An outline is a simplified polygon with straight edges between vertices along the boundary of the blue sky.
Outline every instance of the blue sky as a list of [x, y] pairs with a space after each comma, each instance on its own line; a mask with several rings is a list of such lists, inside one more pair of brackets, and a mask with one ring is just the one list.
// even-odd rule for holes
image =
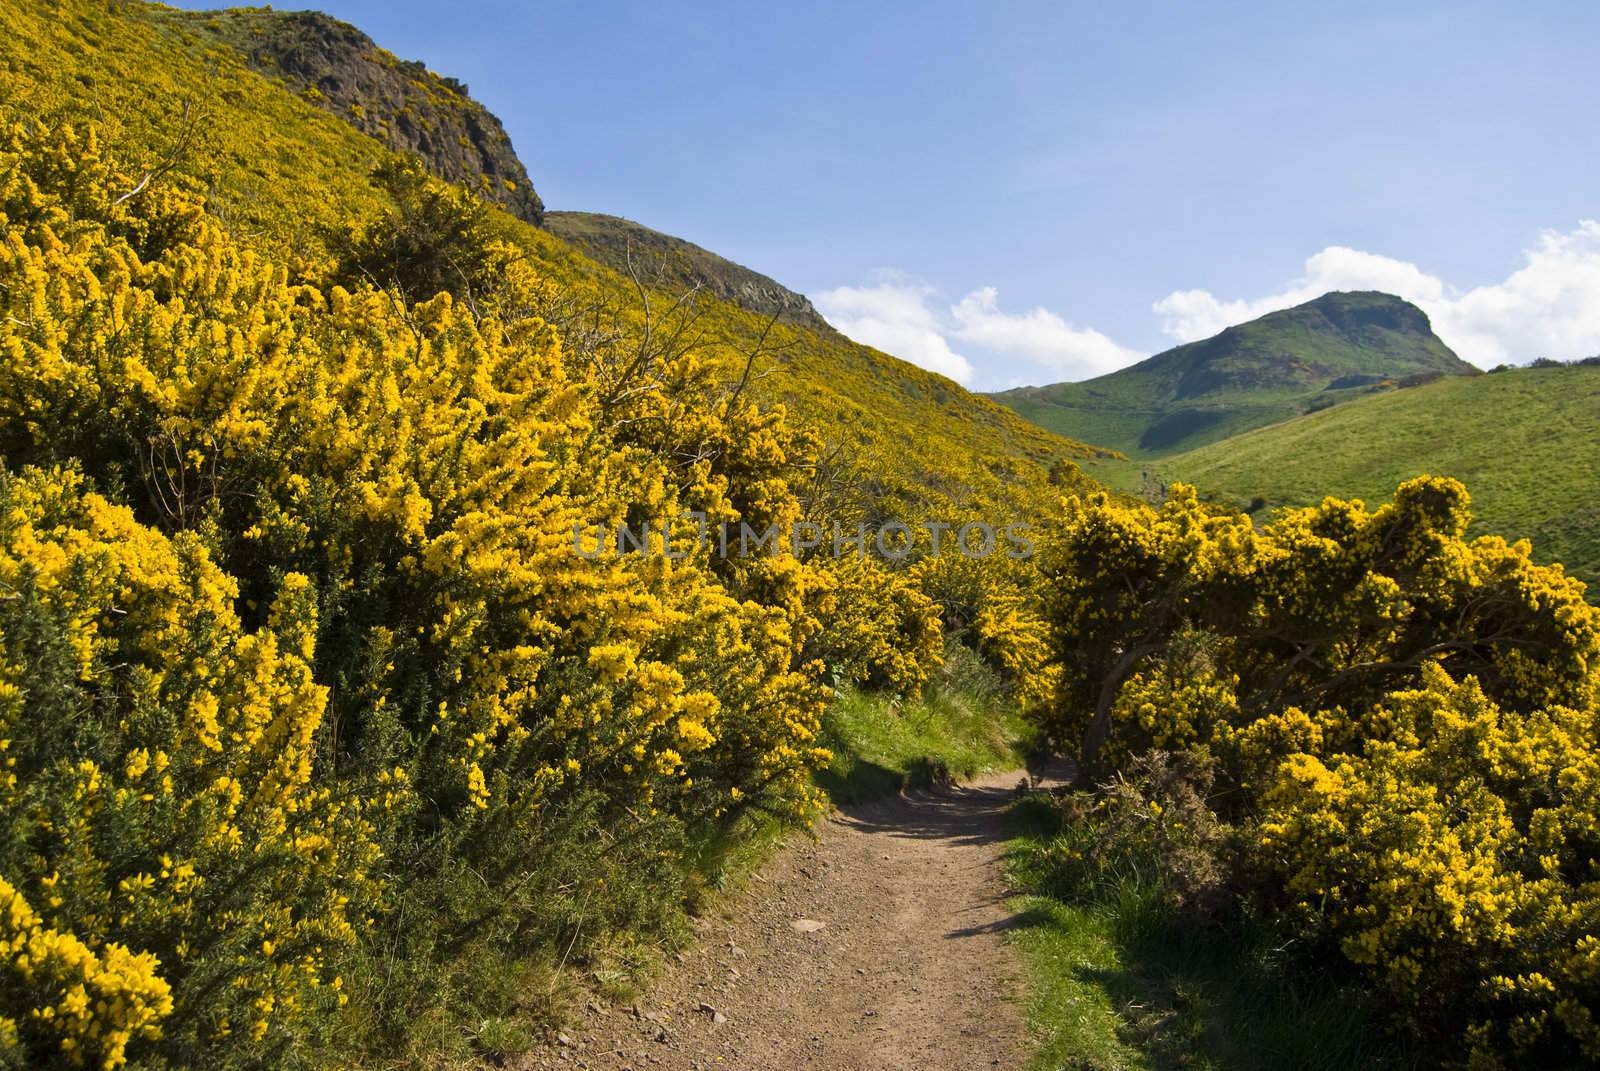
[[1424, 305], [1447, 342], [1478, 363], [1600, 353], [1600, 225], [1600, 141], [1594, 135], [1600, 5], [1589, 3], [1484, 4], [817, 3], [803, 5], [483, 2], [445, 6], [408, 0], [324, 0], [324, 10], [358, 24], [391, 51], [462, 79], [503, 121], [548, 207], [612, 212], [689, 239], [807, 293], [847, 332], [983, 389], [1085, 377], [1331, 287], [1393, 289]]

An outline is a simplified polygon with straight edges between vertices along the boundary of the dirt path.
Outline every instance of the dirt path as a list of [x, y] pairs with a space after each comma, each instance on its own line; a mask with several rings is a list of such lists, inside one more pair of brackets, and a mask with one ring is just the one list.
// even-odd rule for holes
[[734, 918], [702, 918], [694, 946], [632, 1007], [596, 1011], [525, 1065], [530, 1068], [736, 1069], [740, 1071], [875, 1071], [1020, 1068], [1026, 1061], [1026, 1034], [1020, 1002], [1020, 971], [1002, 937], [1009, 920], [1000, 864], [1003, 816], [1022, 774], [990, 776], [965, 786], [917, 792], [838, 813], [820, 823], [818, 842], [797, 838], [754, 876], [750, 891], [729, 905]]

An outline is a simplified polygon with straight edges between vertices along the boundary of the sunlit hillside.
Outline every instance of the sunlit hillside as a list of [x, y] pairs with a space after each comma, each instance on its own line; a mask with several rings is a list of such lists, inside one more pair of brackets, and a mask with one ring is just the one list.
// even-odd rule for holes
[[1394, 382], [1477, 373], [1438, 339], [1421, 309], [1390, 295], [1376, 292], [1336, 292], [1229, 328], [1210, 338], [1178, 346], [1120, 370], [1090, 380], [1010, 390], [994, 396], [1045, 428], [1116, 449], [1136, 459], [1160, 457], [1342, 403]]
[[[61, 4], [25, 3], [0, 12], [0, 56], [10, 117], [92, 115], [102, 124], [112, 148], [154, 170], [167, 167], [205, 193], [207, 204], [241, 238], [282, 255], [313, 280], [327, 271], [328, 235], [358, 227], [379, 212], [383, 197], [368, 175], [389, 153], [385, 146], [302, 96], [300, 83], [270, 80], [255, 71], [229, 42], [250, 37], [247, 13], [194, 14], [152, 4], [72, 0]], [[960, 500], [975, 491], [994, 494], [1015, 483], [1038, 483], [1052, 459], [1093, 453], [1024, 421], [1003, 407], [969, 393], [948, 380], [823, 330], [780, 322], [768, 329], [767, 317], [718, 299], [710, 290], [701, 295], [692, 336], [707, 356], [738, 374], [753, 353], [748, 389], [757, 396], [786, 403], [851, 461], [859, 459], [894, 493], [915, 496], [927, 487]], [[599, 305], [627, 319], [642, 315], [633, 280], [584, 256], [552, 233], [499, 212], [495, 226], [527, 252], [544, 276], [563, 291], [568, 309]], [[685, 279], [672, 263], [658, 271], [649, 249], [640, 249], [639, 275], [651, 288], [658, 318], [683, 294]]]

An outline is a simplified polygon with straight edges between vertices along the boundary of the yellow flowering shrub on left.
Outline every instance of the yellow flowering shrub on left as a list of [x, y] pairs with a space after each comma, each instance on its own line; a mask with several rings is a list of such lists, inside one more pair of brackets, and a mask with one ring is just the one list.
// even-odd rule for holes
[[[90, 740], [70, 727], [37, 738], [60, 762], [42, 765], [10, 734], [16, 791], [35, 801], [0, 872], [51, 928], [152, 956], [174, 1007], [127, 1046], [131, 1063], [255, 1067], [321, 1062], [336, 1026], [348, 1051], [404, 1052], [409, 1032], [469, 1001], [514, 1006], [513, 965], [562, 940], [664, 924], [685, 881], [686, 841], [751, 810], [806, 815], [821, 804], [809, 774], [828, 757], [817, 745], [825, 690], [817, 647], [834, 584], [786, 549], [739, 560], [663, 553], [661, 526], [684, 516], [785, 527], [802, 512], [792, 480], [815, 446], [783, 413], [740, 397], [690, 351], [639, 361], [568, 353], [558, 332], [532, 311], [538, 276], [491, 234], [463, 233], [503, 270], [497, 284], [467, 298], [298, 282], [178, 190], [116, 203], [130, 182], [81, 130], [20, 125], [0, 136], [0, 461], [12, 475], [18, 577], [39, 575], [62, 619], [50, 651], [16, 648], [9, 659], [25, 703], [41, 702], [38, 680], [64, 680], [60, 710], [98, 703], [104, 731]], [[624, 523], [650, 531], [650, 554], [581, 554], [574, 533]], [[15, 1020], [28, 1053], [60, 1052], [19, 997]], [[928, 603], [910, 592], [893, 624], [936, 629]], [[159, 843], [124, 833], [141, 822], [168, 833]]]
[[[98, 954], [74, 935], [49, 928], [6, 880], [0, 877], [0, 949], [15, 977], [11, 980], [37, 993], [26, 1023], [30, 1033], [37, 1031], [52, 1035], [59, 1052], [73, 1062], [113, 1068], [125, 1063], [127, 1043], [136, 1036], [153, 1040], [161, 1038], [160, 1022], [173, 1010], [170, 987], [156, 972], [160, 962], [150, 953], [133, 954], [121, 944], [110, 943]], [[0, 1018], [0, 1045], [15, 1055], [23, 1054], [22, 1031], [16, 1018]]]
[[84, 478], [70, 468], [0, 474], [0, 910], [0, 1009], [28, 1062], [110, 1068], [123, 1064], [131, 1041], [177, 1066], [189, 1066], [221, 1038], [247, 1039], [269, 1051], [339, 1005], [339, 984], [328, 954], [355, 939], [358, 905], [372, 899], [366, 870], [375, 860], [367, 807], [312, 786], [313, 740], [327, 701], [302, 656], [316, 623], [303, 599], [304, 577], [285, 577], [268, 626], [246, 631], [232, 608], [237, 589], [194, 534], [166, 537], [84, 487]]
[[824, 558], [817, 567], [831, 581], [826, 616], [830, 626], [815, 642], [821, 654], [841, 679], [864, 682], [902, 694], [916, 694], [940, 663], [943, 637], [939, 605], [922, 590], [914, 572], [888, 568], [878, 560], [847, 554], [839, 558]]

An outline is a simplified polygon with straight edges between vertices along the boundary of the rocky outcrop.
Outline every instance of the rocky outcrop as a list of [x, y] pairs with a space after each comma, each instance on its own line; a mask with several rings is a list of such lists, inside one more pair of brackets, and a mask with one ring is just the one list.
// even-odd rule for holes
[[628, 271], [631, 258], [633, 269], [651, 284], [679, 291], [698, 286], [712, 294], [758, 314], [832, 333], [832, 329], [804, 295], [788, 289], [770, 278], [717, 255], [694, 244], [616, 216], [582, 212], [550, 212], [545, 223], [551, 232], [583, 250], [588, 256], [620, 271]]
[[241, 52], [252, 67], [267, 77], [279, 79], [304, 98], [401, 152], [417, 155], [432, 173], [502, 205], [527, 222], [543, 225], [544, 207], [498, 118], [469, 96], [467, 86], [453, 78], [437, 75], [418, 62], [399, 59], [357, 28], [319, 12], [278, 12], [267, 9], [237, 9], [196, 14], [204, 28]]
[[264, 7], [186, 14], [189, 24], [241, 53], [251, 67], [397, 151], [417, 156], [430, 173], [500, 204], [528, 222], [545, 227], [597, 261], [624, 272], [630, 264], [651, 284], [679, 291], [696, 287], [750, 311], [828, 333], [833, 330], [805, 297], [760, 274], [690, 243], [615, 216], [578, 212], [546, 212], [499, 119], [471, 97], [465, 84], [389, 53], [358, 28], [318, 12], [277, 12]]

